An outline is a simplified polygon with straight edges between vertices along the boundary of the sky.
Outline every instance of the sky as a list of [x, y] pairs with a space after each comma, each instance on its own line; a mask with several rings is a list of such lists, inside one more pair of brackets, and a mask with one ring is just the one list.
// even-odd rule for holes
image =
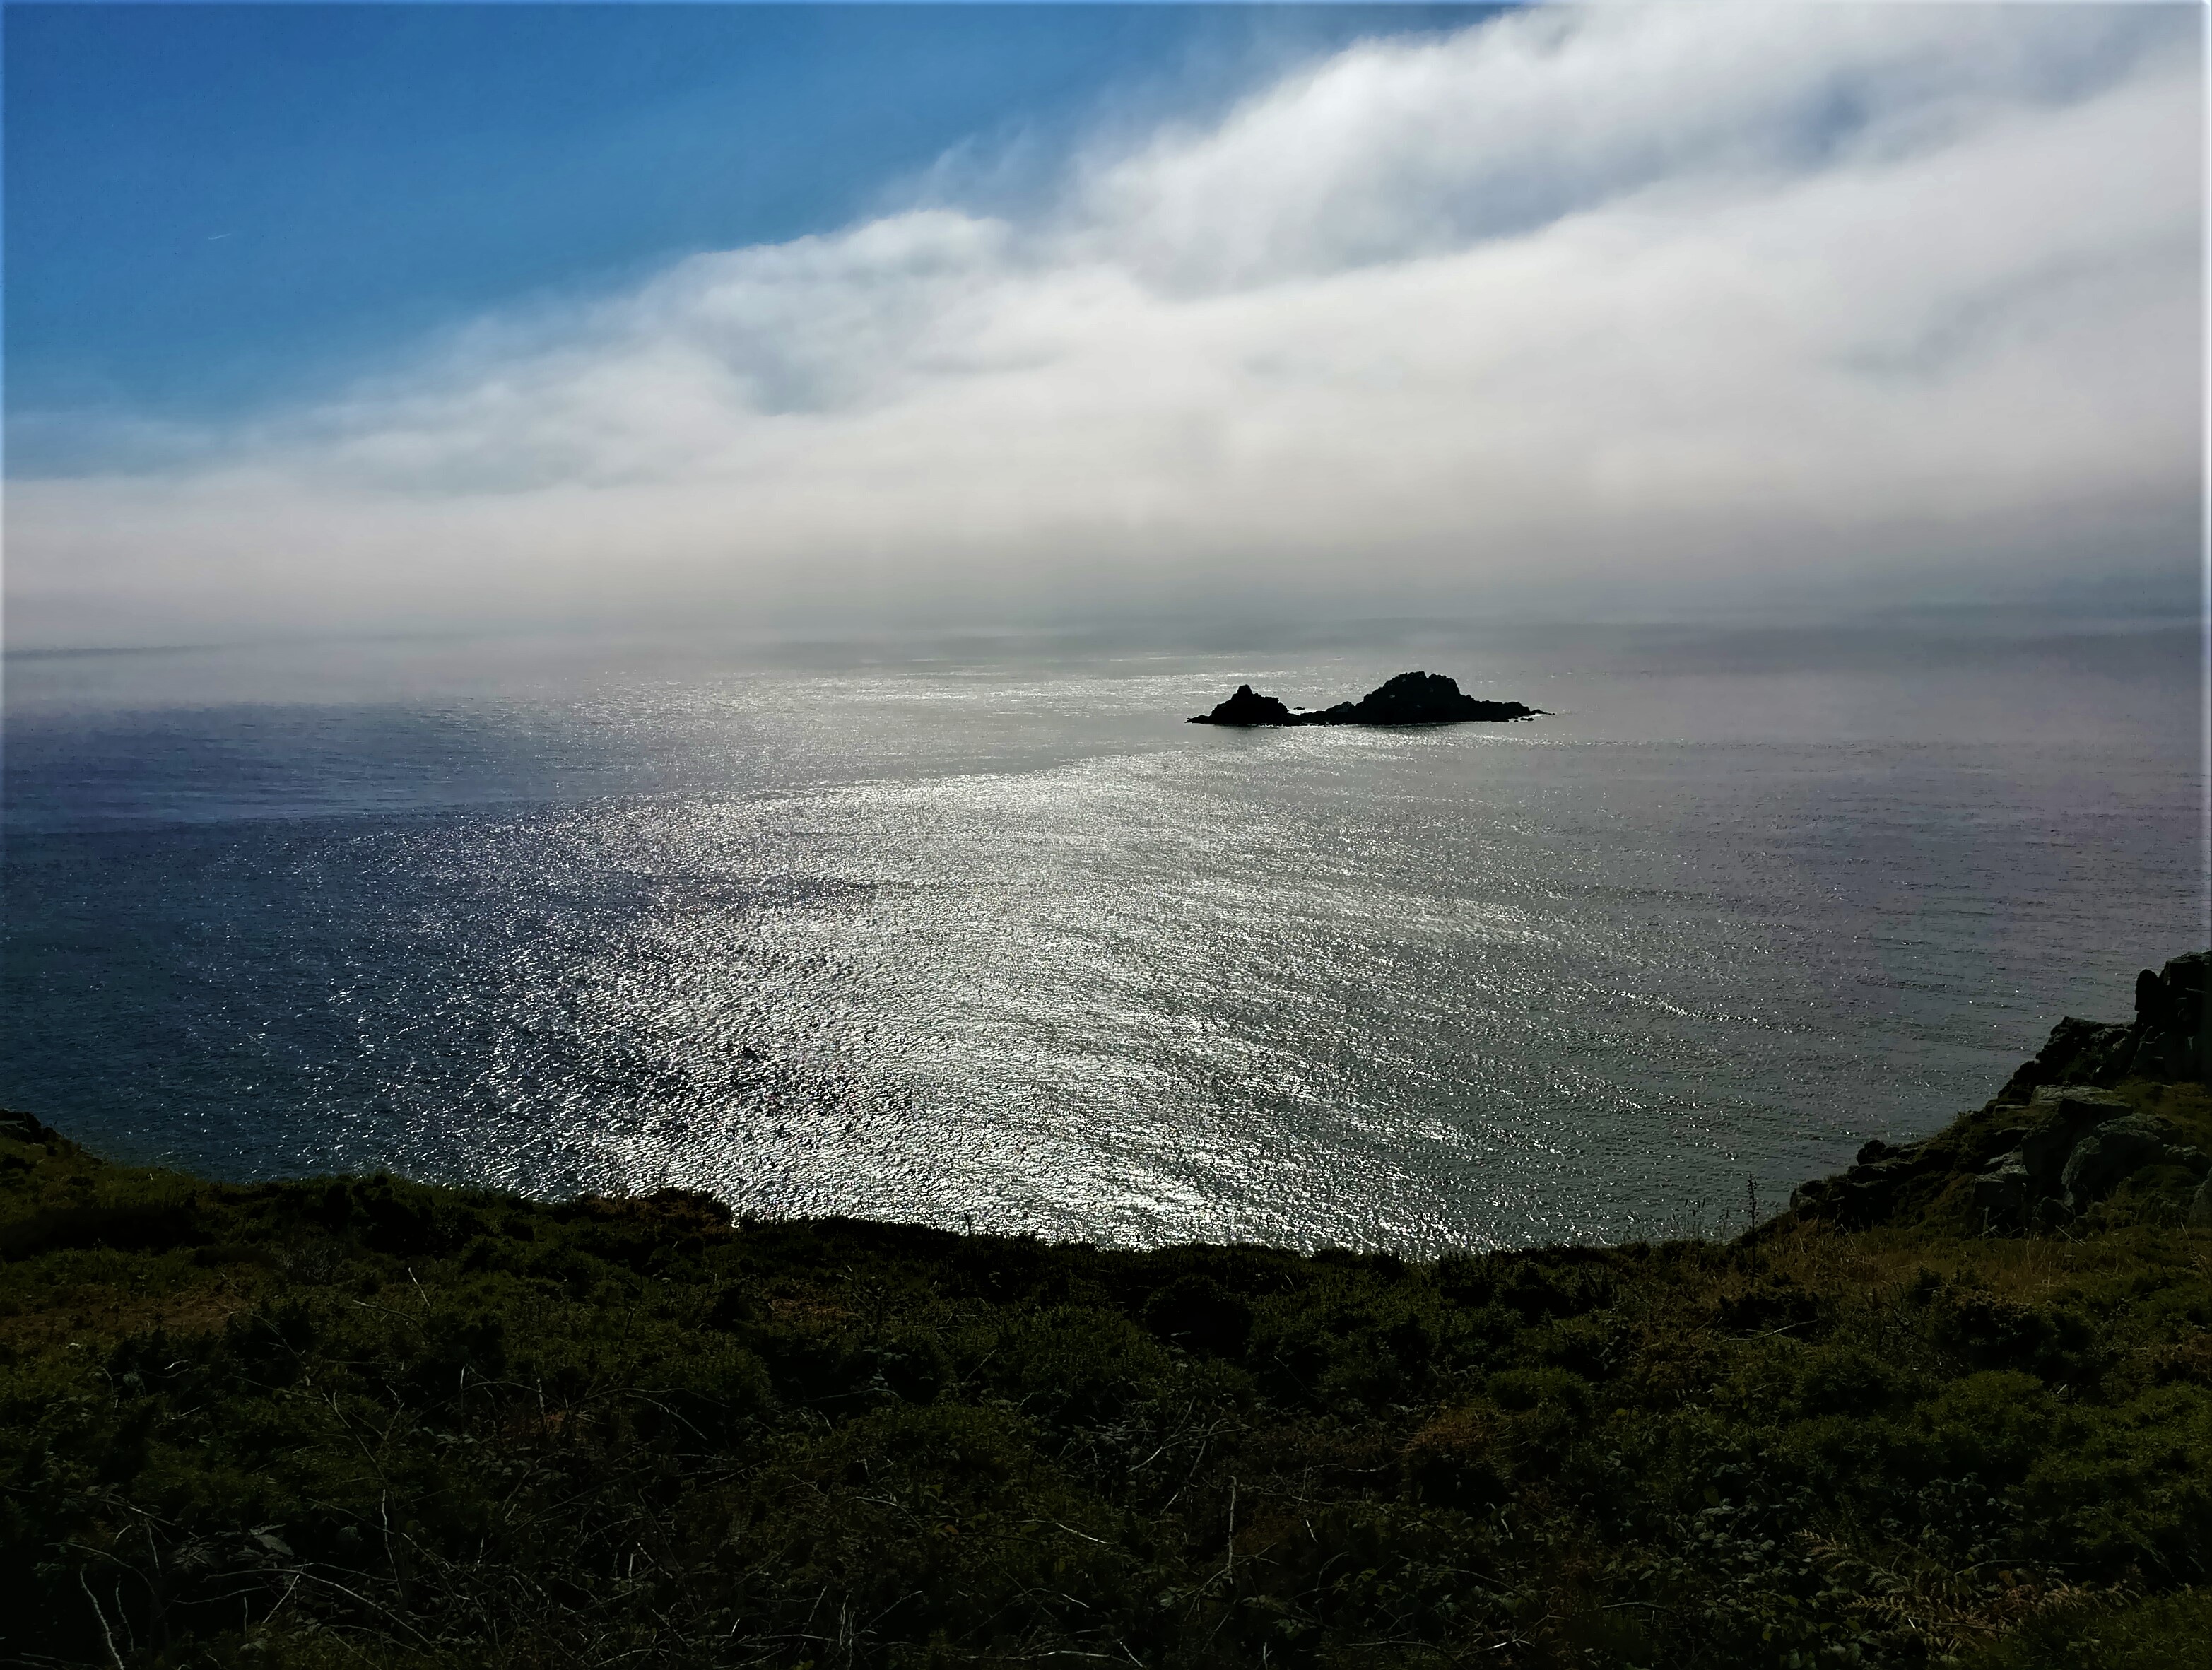
[[6, 8], [6, 639], [17, 648], [584, 626], [729, 629], [1502, 613], [1537, 618], [1833, 617], [1881, 608], [2042, 608], [2059, 618], [2185, 614], [2196, 608], [2202, 401], [2202, 13], [2194, 7], [1704, 4], [1492, 10], [1370, 7], [12, 6]]

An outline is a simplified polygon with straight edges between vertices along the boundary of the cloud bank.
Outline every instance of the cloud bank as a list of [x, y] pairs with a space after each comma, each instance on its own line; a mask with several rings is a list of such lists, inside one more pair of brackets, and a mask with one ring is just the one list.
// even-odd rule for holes
[[7, 507], [9, 634], [19, 645], [440, 625], [1037, 620], [1169, 610], [1646, 610], [1754, 595], [1821, 602], [2027, 596], [2067, 586], [2186, 597], [2193, 582], [2200, 402], [2199, 19], [2191, 9], [1697, 6], [1522, 12], [1449, 35], [1362, 44], [1260, 91], [1210, 124], [1171, 127], [1074, 155], [1045, 207], [1004, 216], [946, 197], [827, 235], [691, 258], [626, 293], [556, 312], [484, 320], [370, 385], [207, 435], [165, 465], [11, 483]]

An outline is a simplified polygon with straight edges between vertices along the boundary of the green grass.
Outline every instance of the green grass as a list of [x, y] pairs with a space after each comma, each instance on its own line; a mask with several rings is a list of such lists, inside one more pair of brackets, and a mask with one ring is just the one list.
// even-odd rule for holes
[[[2181, 1228], [2168, 1202], [2125, 1192], [2069, 1238], [1984, 1239], [1959, 1233], [1934, 1198], [1919, 1227], [1850, 1233], [1796, 1224], [1743, 1243], [1559, 1249], [1410, 1265], [1389, 1257], [1194, 1246], [1138, 1254], [846, 1221], [737, 1224], [690, 1196], [551, 1205], [380, 1178], [226, 1187], [107, 1164], [64, 1143], [0, 1139], [0, 1660], [26, 1665], [320, 1667], [1137, 1665], [1732, 1667], [1954, 1664], [1990, 1670], [2212, 1664], [2212, 1233]], [[2203, 1117], [2201, 1090], [2144, 1089], [2180, 1122]]]

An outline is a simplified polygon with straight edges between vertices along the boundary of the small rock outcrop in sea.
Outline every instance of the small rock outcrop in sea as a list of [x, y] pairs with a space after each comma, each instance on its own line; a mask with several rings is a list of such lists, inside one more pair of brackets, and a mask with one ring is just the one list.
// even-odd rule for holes
[[1287, 726], [1302, 722], [1279, 698], [1255, 694], [1249, 684], [1241, 684], [1231, 697], [1216, 706], [1208, 715], [1193, 717], [1188, 722], [1238, 726]]
[[[2125, 1189], [2142, 1210], [2212, 1228], [2212, 1157], [2188, 1138], [2203, 1133], [2208, 1107], [2207, 974], [2212, 954], [2184, 956], [2137, 977], [2136, 1020], [2123, 1025], [2063, 1018], [2038, 1055], [2014, 1072], [1992, 1102], [1923, 1141], [1896, 1146], [1877, 1140], [1866, 1143], [1845, 1173], [1804, 1185], [1792, 1194], [1790, 1218], [1829, 1221], [1850, 1229], [1940, 1218], [1987, 1235], [2060, 1230]], [[2177, 1115], [2198, 1129], [2186, 1133], [2175, 1124]]]
[[1349, 725], [1385, 726], [1447, 724], [1471, 721], [1504, 721], [1530, 718], [1544, 711], [1517, 702], [1482, 701], [1463, 695], [1452, 677], [1417, 671], [1397, 675], [1357, 702], [1342, 702], [1322, 710], [1292, 710], [1278, 698], [1257, 694], [1248, 685], [1240, 685], [1234, 695], [1205, 715], [1194, 716], [1188, 722], [1238, 726], [1322, 725]]

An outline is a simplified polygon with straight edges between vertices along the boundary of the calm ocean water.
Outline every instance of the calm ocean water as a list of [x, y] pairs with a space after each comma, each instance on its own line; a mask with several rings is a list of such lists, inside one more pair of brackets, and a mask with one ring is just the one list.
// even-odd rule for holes
[[[687, 1185], [761, 1213], [846, 1212], [1129, 1244], [1195, 1238], [1437, 1248], [1663, 1234], [1771, 1206], [1872, 1135], [1916, 1135], [1987, 1096], [2063, 1012], [2124, 1017], [2136, 969], [2205, 942], [2197, 637], [2185, 631], [2038, 638], [1556, 632], [1390, 647], [1163, 655], [1006, 642], [915, 650], [747, 652], [536, 643], [12, 657], [8, 670], [0, 1104], [33, 1111], [102, 1150], [231, 1177], [374, 1167], [547, 1193]], [[1226, 732], [1182, 723], [1242, 682], [1312, 705], [1416, 665], [1553, 712], [1534, 723], [1420, 732]]]

